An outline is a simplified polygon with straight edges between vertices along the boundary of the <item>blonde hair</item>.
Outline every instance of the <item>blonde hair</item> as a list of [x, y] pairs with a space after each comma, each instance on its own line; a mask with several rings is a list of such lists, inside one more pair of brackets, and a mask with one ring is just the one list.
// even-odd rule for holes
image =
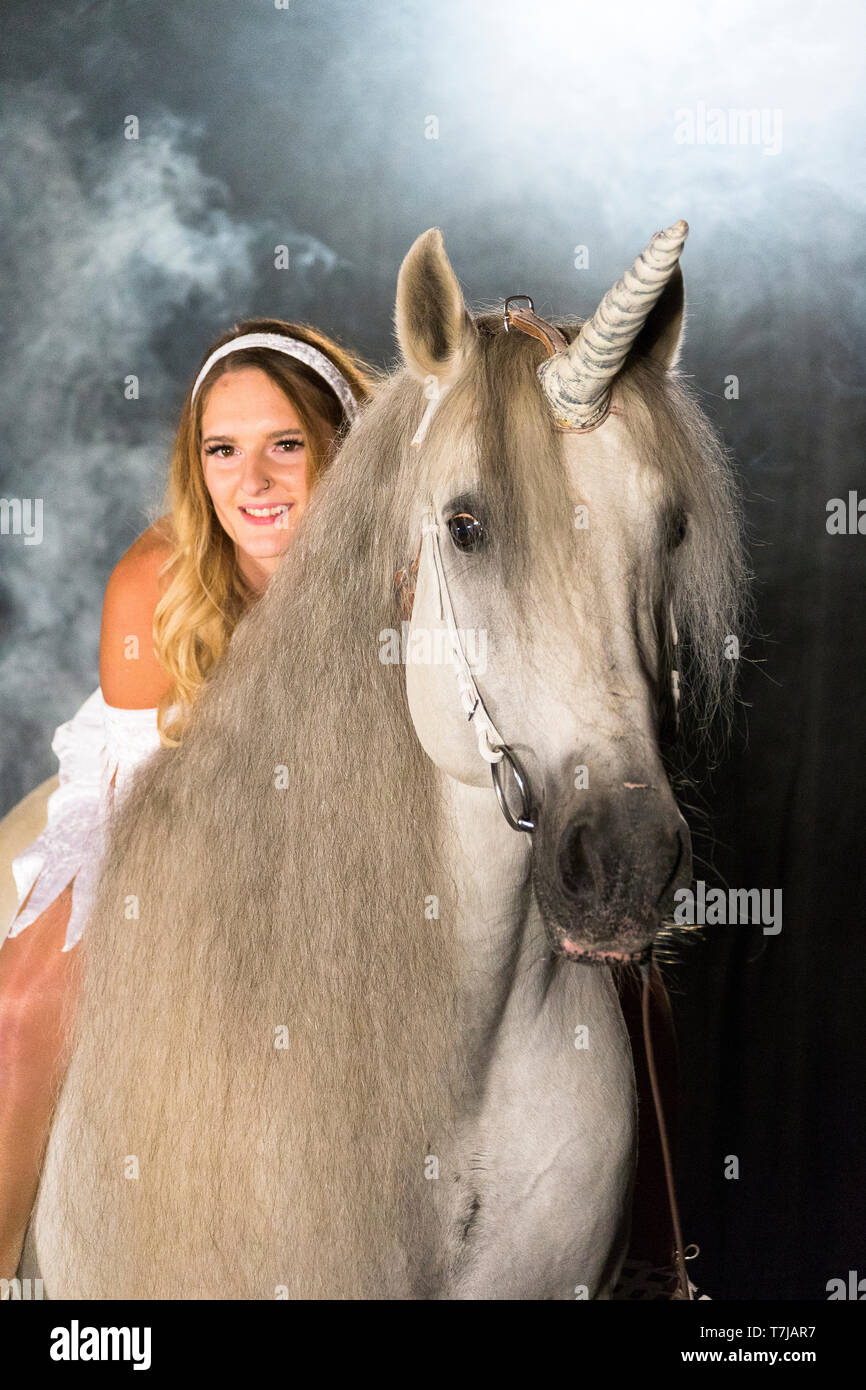
[[[349, 423], [339, 399], [322, 377], [309, 366], [270, 348], [244, 348], [214, 364], [192, 404], [192, 383], [187, 395], [173, 449], [165, 505], [168, 512], [157, 525], [172, 549], [159, 574], [170, 577], [154, 613], [153, 635], [156, 655], [172, 681], [159, 703], [157, 721], [163, 747], [176, 747], [187, 728], [191, 707], [201, 687], [223, 655], [240, 618], [257, 597], [238, 566], [234, 543], [222, 526], [205, 483], [201, 460], [202, 414], [210, 386], [225, 373], [253, 365], [265, 372], [287, 397], [298, 415], [307, 445], [307, 484], [311, 491], [330, 466]], [[311, 327], [273, 319], [254, 319], [241, 322], [209, 346], [201, 359], [200, 367], [215, 349], [243, 333], [274, 332], [298, 339], [319, 348], [342, 373], [360, 404], [372, 389], [374, 373], [363, 361]]]

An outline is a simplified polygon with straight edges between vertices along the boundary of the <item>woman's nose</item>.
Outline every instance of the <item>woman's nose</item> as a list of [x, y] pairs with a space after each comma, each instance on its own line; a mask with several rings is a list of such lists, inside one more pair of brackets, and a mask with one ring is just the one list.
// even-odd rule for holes
[[266, 451], [262, 449], [247, 450], [244, 457], [241, 472], [241, 485], [244, 491], [251, 495], [255, 494], [264, 488], [270, 476], [269, 469], [269, 462]]

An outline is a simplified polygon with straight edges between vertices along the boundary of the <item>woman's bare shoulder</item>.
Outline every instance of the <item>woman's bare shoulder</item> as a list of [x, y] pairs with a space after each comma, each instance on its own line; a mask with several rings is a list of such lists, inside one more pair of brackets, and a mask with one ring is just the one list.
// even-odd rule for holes
[[140, 563], [146, 560], [154, 564], [159, 556], [163, 561], [171, 553], [174, 543], [174, 535], [171, 517], [167, 515], [160, 518], [141, 533], [120, 559], [115, 569], [125, 565]]
[[105, 701], [111, 705], [126, 708], [154, 708], [171, 683], [153, 648], [153, 616], [164, 587], [160, 573], [172, 550], [171, 518], [163, 517], [144, 531], [127, 550], [116, 564], [107, 584], [103, 605], [100, 644], [100, 682]]

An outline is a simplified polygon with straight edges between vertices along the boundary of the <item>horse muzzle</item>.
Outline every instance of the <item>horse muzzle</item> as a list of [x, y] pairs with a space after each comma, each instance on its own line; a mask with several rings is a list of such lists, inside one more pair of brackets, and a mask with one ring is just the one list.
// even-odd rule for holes
[[649, 958], [655, 936], [674, 905], [674, 893], [692, 882], [691, 836], [668, 787], [657, 789], [636, 780], [616, 793], [585, 802], [565, 816], [539, 817], [533, 848], [533, 886], [553, 951], [567, 960], [596, 965], [639, 963]]

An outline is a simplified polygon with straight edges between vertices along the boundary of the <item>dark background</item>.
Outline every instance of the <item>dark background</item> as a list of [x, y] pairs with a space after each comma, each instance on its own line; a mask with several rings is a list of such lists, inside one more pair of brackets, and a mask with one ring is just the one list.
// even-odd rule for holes
[[[49, 738], [98, 682], [98, 631], [103, 588], [113, 564], [156, 512], [179, 408], [205, 343], [240, 317], [265, 313], [314, 322], [383, 365], [394, 359], [391, 319], [397, 267], [416, 234], [438, 224], [470, 303], [529, 290], [541, 314], [587, 313], [657, 229], [685, 216], [692, 230], [683, 261], [691, 314], [684, 366], [735, 455], [742, 478], [756, 586], [758, 629], [743, 654], [741, 722], [728, 758], [702, 790], [715, 838], [698, 846], [711, 881], [784, 891], [782, 933], [765, 937], [759, 927], [709, 927], [685, 949], [671, 980], [683, 1054], [679, 1189], [685, 1238], [702, 1246], [692, 1277], [716, 1299], [825, 1298], [828, 1278], [866, 1277], [866, 1205], [863, 785], [866, 536], [828, 536], [826, 502], [866, 483], [862, 466], [864, 306], [864, 10], [855, 0], [821, 4], [704, 0], [700, 6], [480, 0], [288, 0], [167, 0], [81, 3], [5, 0], [3, 107], [0, 496], [44, 498], [43, 544], [0, 536], [2, 811], [55, 769]], [[678, 111], [709, 107], [781, 111], [782, 147], [677, 142]], [[125, 401], [123, 379], [138, 374], [142, 399]], [[275, 245], [289, 245], [289, 270], [273, 269]], [[128, 114], [142, 123], [138, 142], [122, 138]], [[726, 1156], [739, 1156], [740, 1178], [723, 1177]], [[727, 376], [738, 376], [739, 400], [724, 399]], [[588, 247], [589, 268], [575, 269], [575, 246]], [[439, 118], [439, 139], [424, 138], [430, 115]]]

